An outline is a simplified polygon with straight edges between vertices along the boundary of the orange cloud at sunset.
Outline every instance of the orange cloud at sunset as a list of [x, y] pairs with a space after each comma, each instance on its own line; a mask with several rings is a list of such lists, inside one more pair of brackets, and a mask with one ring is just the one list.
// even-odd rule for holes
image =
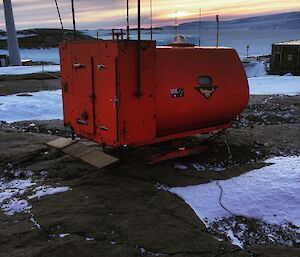
[[[206, 0], [202, 1], [196, 0], [153, 0], [153, 10], [154, 26], [166, 25], [174, 23], [175, 13], [177, 10], [178, 23], [196, 20], [201, 6], [203, 19], [208, 20], [214, 19], [216, 14], [219, 14], [222, 20], [276, 13], [295, 11], [300, 11], [300, 0], [291, 0], [287, 1], [281, 0], [214, 0]], [[78, 28], [108, 28], [116, 26], [124, 26], [126, 18], [126, 0], [74, 0], [75, 5]], [[26, 0], [12, 0], [17, 28], [44, 27], [59, 27], [54, 1]], [[70, 0], [58, 0], [64, 22], [67, 28], [71, 26], [71, 21]], [[142, 0], [142, 20], [146, 27], [149, 22], [149, 6], [150, 0]], [[130, 0], [131, 25], [136, 23], [136, 0]], [[4, 20], [0, 18], [0, 27], [4, 29]], [[3, 14], [3, 8], [1, 3], [0, 5], [2, 16]]]

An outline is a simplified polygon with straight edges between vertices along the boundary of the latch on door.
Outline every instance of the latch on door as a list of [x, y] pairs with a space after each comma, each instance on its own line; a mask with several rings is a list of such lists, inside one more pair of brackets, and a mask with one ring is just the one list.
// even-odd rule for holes
[[74, 63], [73, 66], [75, 69], [81, 69], [86, 67], [86, 65], [78, 63]]
[[103, 70], [107, 68], [107, 66], [103, 64], [99, 64], [98, 66], [97, 64], [97, 69], [99, 70]]

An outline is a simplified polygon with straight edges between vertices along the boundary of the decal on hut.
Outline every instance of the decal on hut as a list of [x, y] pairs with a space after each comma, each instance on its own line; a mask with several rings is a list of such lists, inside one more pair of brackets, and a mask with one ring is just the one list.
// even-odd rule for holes
[[214, 93], [217, 89], [219, 87], [215, 86], [201, 86], [194, 88], [200, 93], [207, 99], [209, 99]]

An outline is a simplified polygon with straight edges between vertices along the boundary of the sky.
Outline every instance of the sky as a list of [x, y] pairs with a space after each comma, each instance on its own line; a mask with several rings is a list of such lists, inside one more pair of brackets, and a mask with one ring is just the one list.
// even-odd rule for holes
[[[154, 26], [169, 25], [174, 24], [175, 13], [177, 10], [178, 23], [197, 20], [200, 7], [203, 20], [213, 20], [218, 13], [221, 19], [225, 20], [269, 14], [296, 11], [300, 11], [300, 0], [234, 0], [206, 0], [202, 1], [196, 0], [152, 0], [153, 4], [153, 20]], [[81, 29], [117, 28], [126, 25], [126, 0], [74, 0], [76, 13], [77, 27]], [[54, 0], [12, 0], [15, 19], [17, 29], [34, 28], [56, 28], [60, 26]], [[57, 0], [60, 8], [64, 25], [67, 28], [71, 28], [71, 0]], [[142, 4], [142, 22], [146, 27], [149, 23], [149, 12], [150, 0], [141, 0]], [[130, 0], [130, 19], [133, 26], [136, 24], [136, 5], [137, 1]], [[1, 0], [0, 9], [0, 29], [5, 29], [3, 7], [3, 3]]]

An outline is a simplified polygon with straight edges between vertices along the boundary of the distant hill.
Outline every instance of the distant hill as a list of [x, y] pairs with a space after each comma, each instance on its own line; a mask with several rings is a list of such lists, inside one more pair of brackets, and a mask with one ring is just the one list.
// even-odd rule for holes
[[[278, 14], [269, 15], [254, 17], [238, 19], [226, 21], [221, 21], [220, 26], [221, 24], [222, 29], [235, 30], [291, 30], [295, 30], [300, 29], [300, 11], [296, 11], [298, 12], [293, 12]], [[191, 30], [198, 29], [199, 24], [196, 20], [195, 22], [182, 23], [178, 27], [183, 30]], [[202, 29], [215, 29], [216, 25], [216, 21], [202, 21], [201, 24]], [[173, 26], [167, 26], [163, 27], [164, 31], [175, 27]]]
[[[59, 43], [63, 41], [63, 34], [61, 29], [44, 29], [30, 29], [19, 31], [17, 31], [20, 48], [25, 48], [29, 49], [38, 48], [53, 48], [58, 47]], [[4, 31], [0, 31], [0, 49], [6, 49], [7, 47], [6, 33]], [[80, 42], [80, 40], [88, 40], [93, 38], [77, 30], [77, 38]], [[73, 30], [64, 30], [65, 40], [73, 40]]]

